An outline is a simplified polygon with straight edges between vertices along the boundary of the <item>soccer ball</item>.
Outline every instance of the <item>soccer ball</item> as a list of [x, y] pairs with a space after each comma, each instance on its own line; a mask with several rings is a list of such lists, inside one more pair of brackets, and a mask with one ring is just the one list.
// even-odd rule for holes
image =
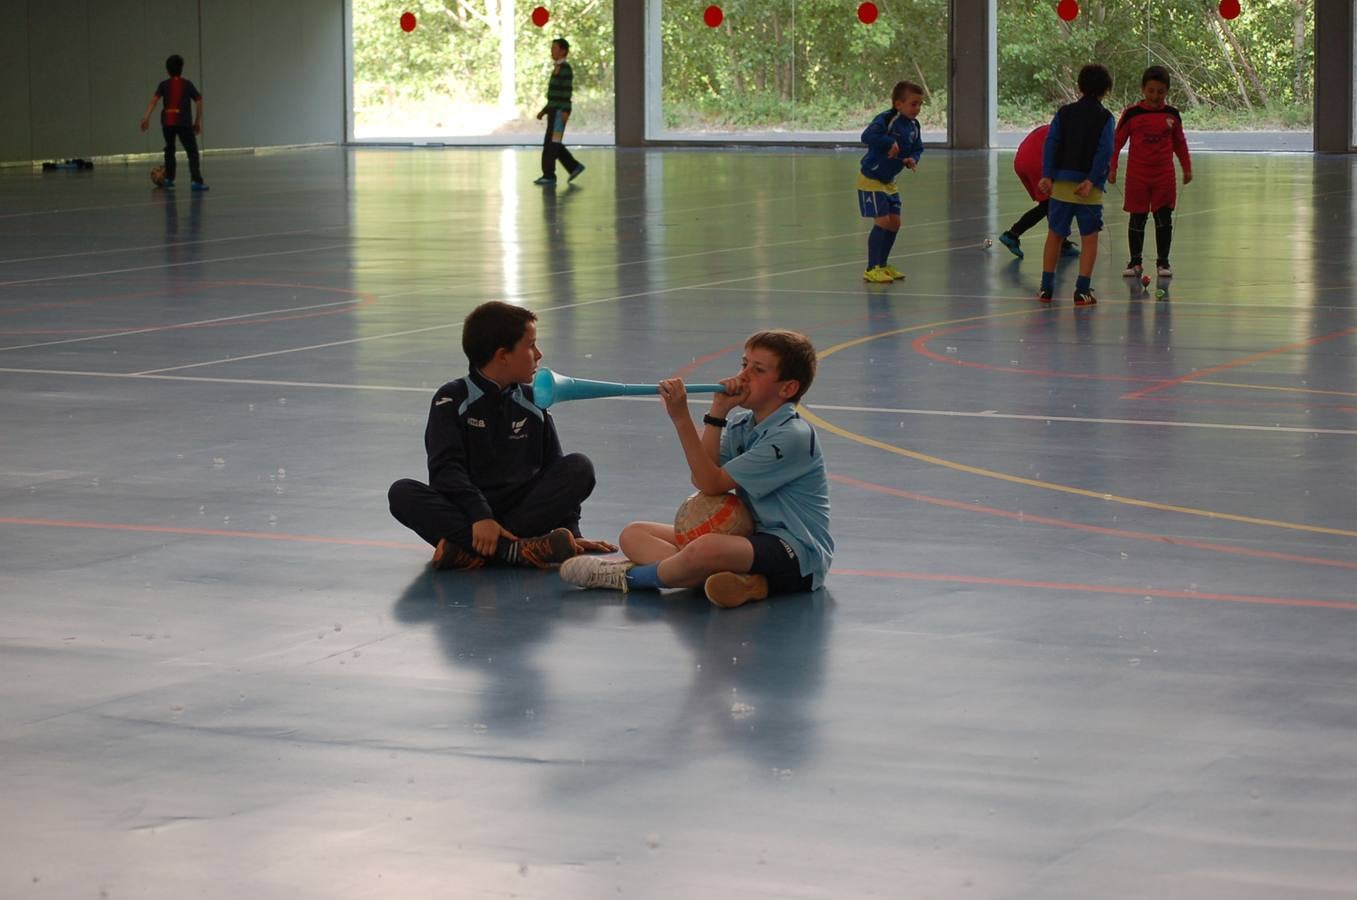
[[709, 495], [700, 492], [692, 495], [683, 502], [677, 511], [674, 524], [678, 546], [684, 546], [701, 535], [711, 533], [747, 536], [753, 534], [754, 524], [752, 516], [743, 502], [733, 493]]
[[156, 166], [150, 170], [150, 178], [153, 184], [157, 186], [162, 186], [166, 179], [166, 171], [164, 166]]

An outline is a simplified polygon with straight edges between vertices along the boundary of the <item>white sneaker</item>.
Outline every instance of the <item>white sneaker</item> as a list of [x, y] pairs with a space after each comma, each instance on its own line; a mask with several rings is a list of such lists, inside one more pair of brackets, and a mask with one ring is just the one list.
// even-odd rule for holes
[[1157, 275], [1161, 278], [1168, 278], [1173, 276], [1173, 272], [1168, 262], [1157, 264]]
[[1123, 272], [1123, 277], [1134, 277], [1139, 278], [1143, 270], [1143, 266], [1139, 264], [1129, 263]]
[[603, 588], [617, 590], [626, 593], [630, 590], [626, 574], [635, 564], [625, 559], [606, 559], [588, 556], [577, 556], [563, 561], [559, 570], [561, 578], [567, 582], [582, 588]]

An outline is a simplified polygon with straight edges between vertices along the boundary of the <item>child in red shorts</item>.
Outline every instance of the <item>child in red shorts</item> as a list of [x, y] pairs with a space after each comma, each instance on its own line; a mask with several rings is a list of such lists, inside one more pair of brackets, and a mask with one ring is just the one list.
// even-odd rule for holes
[[1160, 278], [1172, 277], [1169, 255], [1172, 237], [1172, 214], [1176, 204], [1176, 175], [1172, 159], [1176, 155], [1182, 168], [1184, 186], [1192, 181], [1191, 161], [1179, 111], [1164, 102], [1170, 85], [1168, 70], [1161, 66], [1150, 66], [1142, 75], [1142, 100], [1122, 111], [1115, 133], [1115, 142], [1108, 181], [1115, 184], [1120, 151], [1129, 140], [1130, 144], [1124, 190], [1124, 211], [1130, 213], [1128, 232], [1130, 258], [1123, 276], [1140, 278], [1143, 270], [1142, 255], [1147, 221], [1151, 212], [1154, 216], [1157, 254], [1156, 271]]

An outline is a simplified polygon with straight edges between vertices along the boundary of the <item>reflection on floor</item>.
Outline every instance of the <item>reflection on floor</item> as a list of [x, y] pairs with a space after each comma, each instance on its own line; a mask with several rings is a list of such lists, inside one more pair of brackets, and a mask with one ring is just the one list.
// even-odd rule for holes
[[[1357, 563], [1354, 158], [1202, 154], [1178, 204], [1172, 278], [1147, 290], [1124, 280], [1126, 217], [1113, 190], [1095, 276], [1096, 308], [1071, 307], [1074, 262], [1061, 262], [1054, 308], [1036, 304], [1040, 232], [1025, 235], [1026, 260], [983, 246], [1030, 206], [1004, 153], [929, 152], [902, 184], [905, 224], [891, 261], [909, 277], [893, 286], [862, 283], [865, 224], [856, 214], [853, 152], [583, 149], [581, 179], [541, 192], [535, 150], [321, 150], [208, 159], [209, 196], [152, 191], [142, 168], [0, 175], [0, 497], [0, 797], [0, 897], [694, 897], [1253, 898], [1349, 896], [1357, 877], [1355, 645]], [[646, 383], [675, 372], [708, 382], [733, 371], [745, 335], [770, 325], [805, 330], [822, 354], [805, 415], [819, 427], [832, 477], [836, 564], [825, 590], [723, 613], [692, 593], [622, 595], [571, 590], [549, 572], [431, 573], [427, 548], [387, 516], [386, 485], [424, 470], [422, 431], [432, 388], [464, 372], [458, 325], [471, 306], [494, 297], [537, 309], [546, 365], [576, 377]], [[589, 536], [612, 537], [632, 518], [665, 518], [690, 488], [663, 410], [646, 398], [565, 403], [555, 412], [566, 448], [590, 454], [601, 475], [583, 524]]]

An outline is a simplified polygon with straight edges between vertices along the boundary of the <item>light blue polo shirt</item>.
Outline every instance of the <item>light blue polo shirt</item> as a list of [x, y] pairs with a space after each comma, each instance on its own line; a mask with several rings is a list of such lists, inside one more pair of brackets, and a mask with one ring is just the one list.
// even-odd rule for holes
[[785, 404], [757, 425], [750, 411], [733, 414], [722, 434], [720, 452], [721, 466], [737, 485], [737, 493], [750, 509], [756, 522], [756, 531], [771, 534], [787, 542], [796, 553], [802, 576], [811, 576], [813, 588], [820, 588], [831, 564], [834, 544], [829, 531], [829, 492], [825, 465], [815, 430], [798, 415], [792, 402]]

